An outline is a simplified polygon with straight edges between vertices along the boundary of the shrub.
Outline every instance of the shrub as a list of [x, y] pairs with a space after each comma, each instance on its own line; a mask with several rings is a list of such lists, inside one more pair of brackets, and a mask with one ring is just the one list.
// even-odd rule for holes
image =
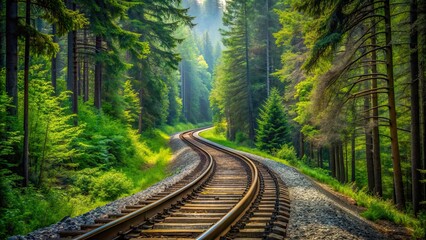
[[281, 149], [276, 152], [275, 155], [277, 157], [288, 161], [292, 163], [295, 163], [297, 160], [296, 152], [293, 146], [285, 144], [283, 145], [282, 145]]
[[107, 172], [94, 180], [93, 185], [93, 192], [94, 196], [104, 201], [113, 200], [117, 199], [120, 196], [124, 194], [129, 193], [133, 186], [129, 179], [122, 173], [114, 171], [110, 171], [112, 172]]
[[93, 190], [93, 183], [96, 177], [100, 175], [99, 169], [97, 168], [87, 168], [78, 172], [74, 178], [73, 185], [78, 188], [77, 194], [78, 193], [85, 195], [86, 195], [90, 194]]

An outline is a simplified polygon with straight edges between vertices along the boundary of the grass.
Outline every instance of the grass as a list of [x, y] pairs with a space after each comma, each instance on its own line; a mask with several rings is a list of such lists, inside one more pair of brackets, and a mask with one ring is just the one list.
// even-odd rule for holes
[[270, 154], [263, 152], [258, 149], [240, 145], [234, 142], [227, 140], [223, 134], [215, 132], [214, 128], [203, 132], [199, 135], [212, 141], [231, 148], [265, 157], [284, 164], [292, 166], [304, 174], [307, 175], [320, 182], [329, 185], [334, 190], [347, 196], [355, 200], [359, 205], [367, 209], [360, 215], [372, 221], [383, 220], [387, 220], [414, 230], [413, 237], [418, 238], [424, 237], [425, 233], [425, 228], [422, 219], [417, 219], [410, 215], [397, 210], [395, 206], [389, 201], [383, 200], [367, 194], [364, 190], [355, 190], [351, 184], [343, 184], [327, 174], [329, 173], [323, 169], [309, 167], [301, 161], [290, 161], [278, 158]]

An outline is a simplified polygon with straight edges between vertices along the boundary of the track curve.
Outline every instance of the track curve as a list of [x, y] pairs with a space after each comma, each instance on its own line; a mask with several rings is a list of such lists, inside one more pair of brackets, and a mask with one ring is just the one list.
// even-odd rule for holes
[[198, 136], [198, 132], [187, 131], [181, 134], [180, 138], [198, 153], [202, 160], [196, 170], [180, 182], [167, 189], [163, 192], [135, 206], [128, 206], [122, 210], [122, 214], [110, 215], [106, 218], [97, 220], [92, 226], [82, 226], [81, 231], [64, 232], [60, 233], [61, 238], [88, 239], [156, 239], [160, 238], [175, 239], [229, 239], [248, 238], [281, 239], [285, 237], [286, 228], [289, 216], [290, 204], [286, 187], [275, 175], [271, 170], [259, 163], [242, 155], [203, 140]]

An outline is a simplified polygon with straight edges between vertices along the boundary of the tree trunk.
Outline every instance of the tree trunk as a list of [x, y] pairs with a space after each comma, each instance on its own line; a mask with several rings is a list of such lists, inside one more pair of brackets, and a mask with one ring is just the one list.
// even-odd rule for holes
[[[55, 55], [51, 60], [51, 82], [54, 90], [55, 96], [57, 93], [57, 58]], [[52, 39], [54, 43], [58, 43], [58, 38], [56, 34], [56, 24], [52, 24], [52, 31], [53, 39]]]
[[[69, 91], [73, 91], [74, 89], [74, 39], [75, 41], [74, 35], [75, 31], [69, 31], [67, 37], [67, 56], [68, 60], [67, 65], [67, 90]], [[67, 0], [67, 8], [71, 10], [73, 10], [73, 5], [72, 0]], [[73, 96], [71, 96], [71, 100], [73, 104]], [[72, 109], [74, 109], [74, 106], [72, 106]]]
[[345, 170], [345, 181], [346, 183], [349, 182], [349, 170], [348, 155], [348, 144], [346, 140], [345, 141], [345, 167], [346, 165]]
[[4, 13], [5, 8], [4, 5], [4, 1], [2, 0], [0, 0], [0, 17], [1, 15], [0, 22], [0, 69], [6, 68], [5, 67], [5, 49], [6, 51], [5, 42], [5, 24], [3, 15]]
[[401, 169], [398, 137], [397, 126], [396, 106], [395, 101], [394, 83], [393, 60], [392, 35], [391, 22], [390, 5], [389, 0], [384, 0], [385, 18], [386, 46], [386, 66], [388, 78], [388, 87], [389, 117], [391, 141], [391, 146], [393, 165], [393, 172], [395, 188], [395, 195], [397, 207], [401, 210], [405, 209], [405, 203]]
[[[29, 111], [28, 113], [29, 101], [28, 91], [29, 85], [29, 71], [30, 37], [29, 33], [27, 31], [25, 38], [24, 66], [24, 127], [23, 125], [24, 131], [23, 159], [22, 165], [23, 167], [23, 185], [24, 187], [28, 186], [29, 182], [29, 117]], [[28, 27], [30, 23], [30, 12], [31, 2], [30, 0], [26, 0], [26, 13], [25, 22]]]
[[335, 167], [336, 177], [339, 182], [341, 182], [341, 173], [340, 169], [341, 169], [340, 163], [341, 163], [340, 159], [339, 148], [340, 147], [338, 142], [336, 143], [335, 144], [334, 152], [335, 158]]
[[336, 178], [335, 163], [335, 145], [336, 144], [332, 143], [329, 151], [330, 153], [330, 162], [329, 166], [331, 174], [332, 177]]
[[[101, 91], [102, 71], [102, 63], [98, 58], [95, 65], [95, 70], [94, 99], [94, 105], [97, 109], [101, 110]], [[101, 53], [102, 49], [102, 37], [98, 35], [95, 40], [95, 44], [96, 54], [98, 55]]]
[[300, 132], [299, 138], [300, 150], [300, 154], [299, 158], [303, 158], [304, 154], [305, 156], [304, 140], [304, 136], [302, 132]]
[[17, 85], [18, 77], [17, 79], [18, 57], [18, 36], [17, 32], [18, 16], [18, 0], [7, 0], [6, 3], [6, 90], [7, 94], [12, 100], [11, 107], [8, 107], [8, 111], [9, 115], [13, 116], [17, 116], [18, 102], [18, 92]]
[[[419, 64], [419, 77], [422, 88], [421, 90], [422, 100], [422, 118], [423, 122], [422, 127], [422, 143], [423, 155], [422, 153], [423, 159], [423, 169], [426, 169], [426, 78], [425, 74], [426, 66], [426, 47], [424, 43], [419, 45], [420, 56], [421, 56]], [[424, 16], [421, 17], [426, 18], [426, 1], [422, 1], [418, 3], [419, 7], [419, 13]], [[421, 38], [420, 37], [421, 42], [425, 42], [426, 38], [426, 26], [423, 24], [418, 30], [420, 34]], [[426, 200], [426, 184], [423, 184], [424, 188], [423, 189], [423, 201]]]
[[420, 122], [419, 115], [420, 117], [419, 92], [419, 63], [417, 46], [418, 44], [418, 37], [417, 28], [415, 24], [417, 20], [417, 0], [411, 0], [410, 5], [410, 22], [411, 26], [410, 41], [410, 53], [411, 87], [411, 162], [412, 166], [411, 170], [412, 176], [412, 197], [413, 209], [416, 216], [419, 210], [420, 194], [420, 174], [418, 170], [421, 168], [421, 157], [420, 134]]
[[253, 143], [255, 136], [255, 129], [253, 110], [253, 102], [252, 98], [251, 81], [249, 67], [249, 46], [248, 25], [248, 17], [247, 4], [248, 3], [244, 2], [244, 8], [245, 28], [244, 32], [245, 36], [245, 49], [246, 71], [247, 90], [248, 98], [248, 104], [249, 110], [248, 114], [249, 128], [249, 138]]
[[356, 176], [355, 172], [356, 166], [356, 161], [355, 143], [355, 131], [352, 132], [351, 141], [351, 182], [355, 182], [356, 180]]
[[[379, 123], [378, 118], [379, 114], [378, 103], [378, 95], [375, 91], [372, 95], [373, 120], [373, 127], [372, 131], [373, 143], [373, 160], [374, 170], [375, 184], [374, 193], [379, 196], [382, 196], [382, 180], [381, 163], [380, 142]], [[376, 63], [377, 59], [377, 55], [376, 51], [373, 51], [371, 57], [372, 58], [371, 71], [373, 76], [372, 83], [372, 89], [377, 89], [378, 86], [376, 77], [378, 72]], [[372, 18], [372, 33], [371, 42], [373, 46], [376, 46], [377, 40], [375, 35], [376, 33], [375, 20], [376, 19]]]
[[[142, 112], [143, 108], [142, 110], [143, 96], [143, 91], [142, 86], [139, 90], [139, 97], [140, 111], [138, 119], [138, 133], [141, 134], [142, 132], [142, 126], [143, 128], [142, 121]], [[141, 77], [141, 87], [142, 85], [142, 81], [143, 81]]]
[[270, 5], [269, 0], [266, 0], [266, 85], [267, 95], [269, 98], [270, 92], [270, 34], [269, 30], [270, 26], [269, 21], [270, 23], [270, 16], [269, 18], [270, 12], [269, 14], [270, 9]]
[[[87, 55], [88, 54], [85, 50], [84, 54], [83, 73], [83, 101], [86, 102], [89, 100], [89, 67]], [[83, 34], [84, 38], [83, 39], [84, 45], [85, 47], [88, 43], [87, 35], [87, 31], [85, 27]]]
[[[73, 51], [73, 60], [72, 58], [73, 64], [73, 91], [72, 98], [73, 96], [72, 102], [73, 102], [72, 106], [73, 114], [75, 114], [74, 119], [74, 125], [77, 126], [78, 124], [78, 94], [79, 88], [78, 84], [77, 71], [77, 32], [72, 30], [73, 34], [73, 47], [72, 45]], [[76, 8], [76, 4], [73, 4], [73, 9], [75, 12]]]
[[[364, 118], [365, 118], [364, 122], [365, 126], [364, 128], [365, 138], [366, 163], [368, 180], [368, 191], [371, 193], [375, 192], [374, 191], [374, 186], [375, 182], [373, 156], [373, 148], [372, 132], [370, 124], [370, 115], [369, 110], [371, 105], [370, 104], [370, 97], [371, 96], [367, 95], [364, 98], [364, 108], [365, 114]], [[369, 89], [370, 87], [367, 81], [365, 81], [365, 89]], [[364, 74], [368, 74], [368, 69], [364, 68]]]
[[[75, 127], [78, 123], [77, 117], [78, 111], [78, 94], [77, 71], [77, 59], [76, 44], [77, 38], [76, 40], [77, 35], [76, 31], [70, 31], [68, 34], [68, 54], [67, 77], [67, 90], [72, 91], [71, 99], [72, 105], [72, 111], [75, 115], [73, 120]], [[76, 11], [76, 4], [72, 0], [68, 0], [68, 9]]]

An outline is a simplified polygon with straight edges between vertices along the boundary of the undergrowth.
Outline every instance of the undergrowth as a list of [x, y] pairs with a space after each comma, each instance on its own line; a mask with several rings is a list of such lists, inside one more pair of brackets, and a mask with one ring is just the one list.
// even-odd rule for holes
[[287, 147], [283, 148], [281, 153], [278, 151], [275, 156], [250, 147], [241, 145], [231, 141], [227, 140], [223, 133], [217, 131], [213, 128], [201, 133], [200, 136], [212, 141], [231, 148], [265, 157], [284, 164], [292, 166], [304, 174], [307, 175], [320, 182], [328, 185], [334, 190], [347, 196], [355, 200], [357, 205], [367, 208], [361, 215], [365, 218], [373, 221], [382, 220], [387, 220], [414, 230], [413, 238], [422, 238], [425, 236], [426, 216], [422, 215], [418, 218], [414, 218], [411, 214], [405, 213], [398, 211], [391, 201], [383, 200], [366, 193], [364, 189], [357, 189], [349, 183], [347, 184], [342, 184], [328, 174], [328, 170], [317, 168], [308, 167], [303, 161], [296, 160], [295, 153], [291, 153], [291, 149]]
[[8, 172], [0, 170], [0, 239], [4, 239], [9, 236], [16, 235], [23, 235], [38, 228], [50, 225], [66, 217], [73, 217], [105, 204], [115, 199], [133, 194], [146, 188], [163, 179], [169, 175], [166, 168], [172, 156], [172, 152], [168, 144], [170, 134], [185, 130], [200, 127], [197, 125], [180, 123], [175, 126], [163, 126], [158, 129], [152, 129], [140, 134], [129, 126], [106, 115], [97, 113], [92, 108], [81, 106], [79, 118], [79, 124], [84, 127], [83, 132], [74, 143], [74, 147], [78, 152], [71, 169], [64, 169], [60, 179], [51, 182], [60, 182], [56, 184], [37, 187], [21, 188], [16, 185], [20, 182], [20, 178]]

